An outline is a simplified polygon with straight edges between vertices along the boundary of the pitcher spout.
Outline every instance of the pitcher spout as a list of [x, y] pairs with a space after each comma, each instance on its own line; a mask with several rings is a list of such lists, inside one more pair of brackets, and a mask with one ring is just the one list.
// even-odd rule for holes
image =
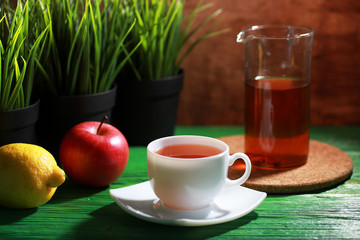
[[239, 43], [245, 43], [255, 38], [262, 37], [255, 34], [257, 34], [256, 30], [260, 29], [259, 28], [259, 26], [252, 26], [251, 28], [242, 30], [237, 36], [237, 40], [235, 40]]
[[250, 40], [255, 38], [259, 36], [255, 35], [257, 34], [256, 30], [257, 30], [262, 26], [252, 26], [251, 28], [242, 30], [237, 36], [237, 40], [235, 40], [239, 43], [245, 43]]
[[237, 40], [235, 40], [239, 43], [244, 43], [246, 40], [245, 33], [246, 32], [242, 31], [237, 35]]

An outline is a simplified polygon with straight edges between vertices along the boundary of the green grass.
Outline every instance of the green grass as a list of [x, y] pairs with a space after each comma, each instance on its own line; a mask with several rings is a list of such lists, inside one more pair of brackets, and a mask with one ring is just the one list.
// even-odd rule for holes
[[[149, 80], [163, 78], [178, 75], [184, 60], [193, 49], [202, 41], [210, 37], [221, 34], [227, 31], [226, 29], [215, 31], [219, 24], [220, 20], [215, 21], [212, 25], [211, 21], [215, 20], [221, 12], [221, 10], [217, 10], [205, 18], [197, 21], [198, 14], [203, 11], [208, 9], [213, 5], [209, 3], [204, 4], [204, 1], [200, 0], [192, 11], [188, 14], [184, 14], [185, 0], [160, 0], [156, 1], [128, 0], [129, 4], [133, 4], [133, 11], [129, 11], [129, 17], [134, 16], [136, 19], [136, 24], [133, 30], [130, 34], [130, 39], [136, 39], [142, 43], [133, 55], [128, 66], [130, 68], [124, 74], [131, 73], [129, 78], [134, 78], [138, 80]], [[205, 28], [204, 33], [198, 37], [194, 37], [199, 30]]]
[[41, 67], [48, 91], [54, 95], [73, 95], [92, 94], [107, 91], [112, 87], [117, 76], [133, 52], [135, 51], [139, 44], [137, 43], [130, 50], [125, 48], [125, 40], [135, 25], [135, 19], [126, 17], [125, 12], [131, 10], [123, 6], [124, 1], [112, 0], [81, 0], [77, 1], [61, 0], [47, 1], [48, 9], [50, 14], [46, 16], [46, 24], [51, 23], [49, 38], [47, 42], [48, 50], [40, 63]]
[[42, 43], [45, 35], [48, 29], [48, 25], [41, 29], [34, 23], [37, 20], [30, 14], [30, 8], [34, 8], [38, 7], [38, 1], [27, 1], [23, 4], [20, 0], [14, 10], [9, 7], [9, 1], [4, 1], [0, 7], [0, 58], [0, 111], [8, 111], [29, 106], [30, 104], [34, 81], [34, 76], [36, 68], [36, 59], [42, 54]]

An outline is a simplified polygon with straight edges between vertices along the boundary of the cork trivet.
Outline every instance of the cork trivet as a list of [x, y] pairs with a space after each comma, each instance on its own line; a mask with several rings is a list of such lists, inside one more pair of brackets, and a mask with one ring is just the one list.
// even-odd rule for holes
[[[254, 167], [248, 180], [243, 185], [243, 186], [269, 193], [280, 194], [290, 194], [309, 192], [333, 187], [343, 182], [351, 176], [353, 168], [353, 163], [350, 157], [343, 151], [331, 145], [314, 140], [310, 140], [310, 145], [307, 163], [297, 168], [290, 170], [282, 171], [264, 170]], [[236, 135], [234, 136], [224, 137], [218, 138], [227, 143], [230, 148], [230, 153], [240, 152], [244, 151], [244, 135]], [[234, 179], [242, 175], [243, 171], [240, 169], [244, 166], [238, 160], [229, 170], [229, 178]]]

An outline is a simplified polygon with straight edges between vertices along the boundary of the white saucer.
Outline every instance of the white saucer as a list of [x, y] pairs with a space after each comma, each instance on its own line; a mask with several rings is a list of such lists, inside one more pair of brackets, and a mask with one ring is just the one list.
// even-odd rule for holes
[[130, 186], [116, 189], [111, 189], [110, 194], [116, 203], [126, 212], [140, 219], [156, 223], [171, 225], [190, 226], [201, 226], [217, 224], [227, 222], [241, 217], [249, 213], [257, 207], [265, 198], [267, 194], [266, 193], [239, 186], [226, 188], [222, 191], [212, 204], [208, 207], [196, 210], [177, 210], [168, 208], [162, 205], [154, 193], [150, 185], [149, 180], [145, 182]]

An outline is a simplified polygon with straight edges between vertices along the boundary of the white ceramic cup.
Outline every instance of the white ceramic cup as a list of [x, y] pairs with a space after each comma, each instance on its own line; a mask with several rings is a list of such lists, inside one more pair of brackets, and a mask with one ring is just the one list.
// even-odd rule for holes
[[[177, 209], [185, 209], [187, 210], [203, 208], [209, 206], [224, 187], [229, 186], [242, 185], [248, 178], [251, 171], [251, 162], [247, 155], [243, 153], [236, 153], [230, 156], [228, 145], [218, 139], [200, 136], [172, 136], [158, 139], [151, 142], [147, 147], [147, 155], [148, 173], [151, 185], [156, 195], [166, 207]], [[180, 144], [205, 145], [215, 147], [222, 152], [212, 156], [197, 158], [180, 158], [164, 156], [156, 152], [166, 146]], [[240, 157], [245, 163], [246, 169], [243, 175], [239, 178], [235, 180], [230, 180], [227, 176], [229, 167]]]

